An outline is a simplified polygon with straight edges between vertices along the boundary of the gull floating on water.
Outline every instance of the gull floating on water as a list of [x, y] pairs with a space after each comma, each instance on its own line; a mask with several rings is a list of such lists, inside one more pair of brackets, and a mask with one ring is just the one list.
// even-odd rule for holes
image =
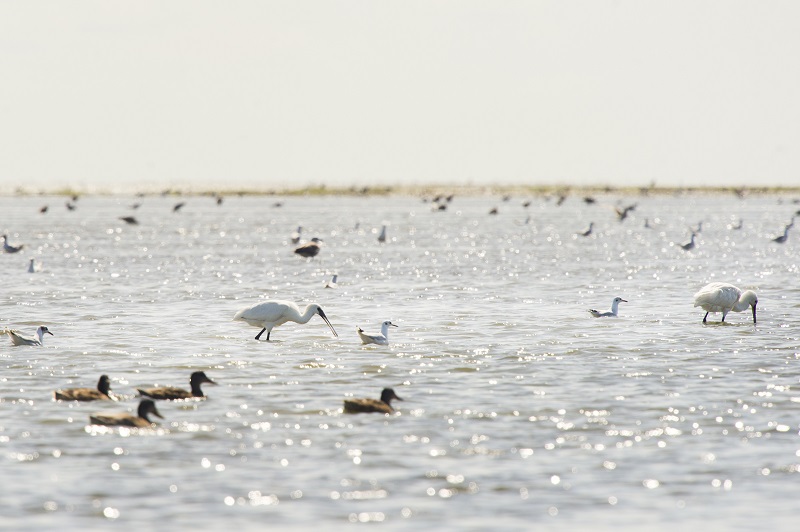
[[604, 312], [600, 312], [594, 309], [589, 309], [588, 311], [592, 316], [596, 318], [607, 317], [618, 317], [618, 308], [620, 302], [629, 302], [619, 297], [615, 297], [612, 302], [611, 310]]
[[140, 403], [137, 409], [137, 416], [126, 412], [120, 413], [97, 413], [90, 415], [90, 423], [95, 425], [116, 426], [120, 426], [142, 428], [151, 428], [153, 424], [148, 417], [151, 414], [163, 419], [163, 416], [157, 411], [155, 403], [150, 399], [143, 399]]
[[205, 397], [201, 388], [202, 383], [207, 383], [215, 385], [218, 384], [212, 380], [202, 371], [196, 371], [191, 374], [190, 379], [190, 383], [191, 391], [176, 387], [159, 387], [143, 389], [137, 388], [140, 395], [160, 400], [178, 400], [194, 398], [203, 398]]
[[41, 265], [33, 258], [31, 258], [28, 267], [27, 272], [30, 273], [35, 273], [40, 271], [41, 269]]
[[591, 235], [593, 231], [594, 222], [590, 222], [589, 226], [585, 231], [578, 233], [582, 236], [587, 237]]
[[138, 225], [138, 221], [135, 217], [131, 216], [124, 216], [119, 218], [120, 220], [125, 222], [130, 225]]
[[24, 243], [17, 246], [9, 244], [7, 233], [2, 235], [3, 241], [3, 248], [4, 252], [9, 253], [16, 253], [20, 251], [24, 248]]
[[309, 304], [302, 313], [295, 303], [287, 301], [272, 300], [256, 304], [250, 307], [239, 310], [234, 316], [234, 320], [244, 321], [250, 325], [263, 328], [254, 339], [259, 340], [264, 331], [268, 332], [266, 341], [269, 341], [272, 329], [289, 321], [305, 324], [317, 313], [326, 322], [335, 337], [338, 335], [320, 306], [315, 303]]
[[325, 284], [324, 288], [328, 288], [333, 289], [338, 288], [338, 287], [337, 283], [338, 275], [334, 274], [330, 280]]
[[290, 239], [292, 244], [297, 244], [300, 242], [302, 230], [302, 226], [298, 226], [296, 230], [292, 234]]
[[6, 332], [10, 337], [13, 345], [20, 346], [43, 346], [43, 338], [44, 334], [48, 334], [53, 335], [46, 326], [39, 326], [36, 330], [36, 334], [39, 339], [25, 337], [12, 330], [6, 330]]
[[382, 323], [380, 334], [370, 335], [366, 334], [360, 327], [357, 327], [357, 331], [360, 338], [361, 338], [362, 344], [368, 344], [389, 345], [388, 335], [389, 327], [399, 327], [388, 320]]
[[381, 400], [366, 398], [344, 399], [344, 413], [379, 413], [390, 414], [394, 412], [394, 408], [391, 405], [391, 401], [394, 399], [402, 401], [403, 399], [396, 395], [393, 389], [389, 388], [383, 388], [380, 399]]
[[386, 231], [387, 227], [384, 223], [384, 225], [382, 225], [381, 231], [378, 237], [378, 242], [381, 243], [385, 243], [386, 241]]
[[749, 290], [742, 292], [742, 290], [732, 284], [719, 282], [715, 282], [707, 285], [700, 289], [694, 296], [694, 307], [700, 307], [707, 311], [703, 319], [703, 323], [707, 322], [708, 314], [712, 312], [722, 312], [722, 322], [724, 322], [726, 315], [731, 311], [740, 312], [752, 306], [753, 323], [756, 323], [756, 307], [758, 302], [757, 295], [754, 291]]
[[117, 400], [110, 395], [110, 381], [108, 375], [101, 375], [96, 388], [73, 388], [58, 390], [54, 392], [54, 400], [73, 401]]

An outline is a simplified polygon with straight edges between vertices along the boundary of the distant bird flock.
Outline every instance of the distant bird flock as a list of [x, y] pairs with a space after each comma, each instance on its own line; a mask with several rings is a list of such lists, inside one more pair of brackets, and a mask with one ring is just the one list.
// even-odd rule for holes
[[[166, 386], [135, 389], [140, 400], [135, 413], [127, 412], [95, 413], [90, 416], [90, 424], [138, 428], [150, 428], [154, 426], [151, 417], [162, 418], [155, 401], [202, 400], [206, 398], [201, 384], [218, 384], [201, 371], [193, 371], [189, 378], [190, 389]], [[318, 303], [307, 304], [302, 308], [292, 301], [266, 300], [254, 303], [234, 313], [232, 319], [260, 329], [254, 340], [272, 342], [272, 330], [287, 323], [307, 324], [317, 315], [328, 327], [334, 337], [339, 337], [326, 313]], [[713, 282], [703, 287], [694, 294], [694, 305], [706, 311], [701, 323], [706, 324], [710, 313], [719, 313], [723, 324], [729, 313], [751, 309], [753, 322], [757, 323], [756, 311], [758, 298], [754, 291], [741, 289], [725, 282]], [[107, 374], [102, 374], [95, 388], [67, 388], [54, 391], [53, 398], [58, 401], [119, 401], [121, 397], [111, 392], [111, 382]], [[392, 388], [384, 388], [379, 398], [352, 398], [343, 400], [343, 413], [394, 413], [393, 400], [402, 401]], [[295, 254], [310, 261], [320, 255], [323, 239], [317, 236], [303, 242], [304, 226], [299, 224], [289, 237]], [[13, 346], [44, 347], [45, 335], [54, 335], [46, 325], [39, 325], [31, 337], [7, 328], [2, 332], [8, 335]], [[355, 332], [363, 345], [388, 346], [390, 329], [399, 327], [389, 319], [381, 323], [380, 332], [367, 332], [357, 325]], [[629, 302], [618, 296], [613, 298], [610, 308], [604, 311], [589, 309], [589, 314], [595, 318], [620, 318], [620, 304]], [[694, 250], [698, 245], [697, 237], [703, 230], [703, 220], [689, 228], [689, 241], [675, 246], [687, 252]], [[11, 241], [7, 232], [2, 237], [4, 254], [17, 254], [26, 249], [25, 244]], [[430, 201], [432, 211], [445, 211], [453, 200], [453, 195], [444, 196], [439, 195]], [[618, 221], [623, 222], [638, 208], [636, 203], [623, 206], [612, 206]], [[798, 211], [784, 227], [782, 233], [771, 238], [773, 243], [782, 244], [787, 242]], [[387, 245], [397, 240], [388, 236], [387, 222], [380, 225], [377, 240], [378, 244]], [[573, 233], [573, 238], [594, 236], [598, 238], [593, 220], [586, 228]], [[141, 223], [137, 217], [125, 215], [117, 218], [129, 226], [136, 226]], [[41, 272], [41, 263], [30, 257], [27, 267], [29, 273]], [[338, 274], [333, 274], [323, 287], [333, 289], [338, 288]], [[79, 197], [75, 195], [65, 204], [69, 211], [77, 210]], [[596, 209], [597, 199], [591, 196], [584, 196], [583, 201], [588, 207]], [[744, 222], [740, 218], [726, 227], [731, 230], [741, 230]], [[179, 213], [188, 203], [183, 201], [173, 204], [172, 213]], [[563, 194], [556, 196], [555, 205], [561, 206], [568, 197]], [[644, 218], [644, 229], [654, 229], [650, 218]], [[501, 211], [495, 206], [488, 210], [488, 215], [497, 216]], [[218, 195], [214, 198], [218, 206], [223, 205], [223, 197]], [[518, 225], [527, 225], [532, 221], [529, 214], [524, 223], [514, 222]], [[38, 209], [44, 216], [48, 211], [48, 205]], [[130, 209], [138, 209], [142, 203], [138, 202], [130, 205]], [[526, 200], [521, 205], [527, 209], [532, 201]], [[511, 195], [502, 197], [504, 203], [510, 202]], [[283, 201], [271, 205], [275, 208], [283, 206]]]

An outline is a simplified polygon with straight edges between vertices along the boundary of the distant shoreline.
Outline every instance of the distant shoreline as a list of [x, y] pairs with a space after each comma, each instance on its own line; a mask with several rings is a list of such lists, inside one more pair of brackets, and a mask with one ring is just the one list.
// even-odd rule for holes
[[405, 185], [401, 186], [351, 187], [334, 187], [316, 186], [287, 189], [270, 188], [260, 189], [235, 188], [203, 189], [192, 190], [173, 187], [157, 190], [138, 191], [128, 190], [113, 191], [72, 188], [62, 188], [51, 190], [39, 190], [22, 188], [0, 192], [0, 196], [8, 197], [43, 196], [195, 196], [409, 196], [425, 197], [441, 195], [477, 196], [496, 195], [520, 195], [525, 194], [534, 196], [559, 195], [611, 194], [622, 195], [669, 195], [692, 194], [734, 194], [740, 196], [753, 195], [800, 194], [800, 186], [728, 187], [672, 187], [660, 186], [638, 187], [580, 186], [561, 186], [489, 185], [485, 186], [465, 185]]

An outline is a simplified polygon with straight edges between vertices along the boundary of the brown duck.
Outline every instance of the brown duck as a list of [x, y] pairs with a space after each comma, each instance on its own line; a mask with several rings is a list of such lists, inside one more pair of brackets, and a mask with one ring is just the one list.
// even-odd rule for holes
[[163, 419], [163, 418], [157, 410], [154, 402], [149, 399], [143, 399], [140, 403], [137, 410], [137, 416], [127, 412], [117, 413], [98, 413], [90, 415], [90, 423], [96, 425], [133, 427], [144, 428], [151, 428], [153, 424], [148, 417], [151, 414]]
[[110, 396], [110, 381], [108, 375], [101, 375], [98, 382], [96, 389], [90, 388], [73, 388], [55, 391], [54, 396], [55, 400], [72, 401], [117, 400]]
[[191, 391], [175, 387], [160, 387], [144, 389], [137, 389], [141, 395], [160, 400], [178, 400], [196, 398], [205, 398], [201, 388], [201, 384], [206, 383], [217, 385], [217, 383], [213, 381], [202, 371], [192, 372], [190, 380]]
[[389, 388], [382, 389], [380, 400], [367, 398], [344, 399], [344, 413], [369, 413], [373, 412], [380, 413], [389, 414], [394, 412], [394, 408], [390, 404], [393, 399], [404, 400], [396, 395], [393, 389]]

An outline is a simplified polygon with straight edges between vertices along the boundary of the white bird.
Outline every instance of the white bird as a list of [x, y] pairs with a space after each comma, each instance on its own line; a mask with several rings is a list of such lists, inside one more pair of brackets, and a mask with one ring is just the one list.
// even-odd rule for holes
[[691, 239], [689, 243], [683, 244], [681, 246], [682, 250], [689, 251], [695, 248], [695, 239], [696, 233], [692, 232], [691, 237]]
[[386, 225], [382, 225], [381, 231], [378, 237], [378, 242], [381, 243], [385, 243], [386, 241]]
[[36, 334], [39, 339], [25, 337], [12, 330], [6, 330], [6, 332], [10, 337], [13, 345], [18, 346], [39, 346], [43, 345], [43, 338], [44, 334], [48, 334], [53, 335], [46, 326], [39, 326], [36, 330]]
[[743, 221], [740, 217], [738, 224], [734, 225], [732, 223], [729, 227], [733, 230], [738, 230], [742, 229]]
[[29, 273], [34, 273], [40, 271], [41, 268], [39, 263], [37, 263], [35, 259], [31, 257], [27, 271]]
[[589, 227], [585, 230], [583, 232], [579, 233], [581, 236], [587, 237], [591, 235], [593, 230], [594, 223], [590, 221]]
[[271, 300], [254, 305], [240, 310], [235, 314], [233, 319], [245, 322], [252, 326], [263, 328], [254, 339], [259, 340], [264, 331], [268, 333], [266, 340], [269, 341], [272, 329], [289, 321], [304, 324], [308, 322], [314, 315], [319, 314], [329, 327], [336, 338], [338, 335], [320, 306], [316, 304], [309, 304], [302, 313], [295, 303], [287, 301]]
[[612, 302], [611, 310], [604, 312], [600, 312], [594, 309], [590, 309], [588, 310], [591, 315], [596, 318], [607, 317], [618, 317], [618, 308], [620, 302], [629, 302], [619, 297], [615, 297]]
[[291, 243], [296, 244], [298, 244], [301, 238], [302, 226], [298, 226], [296, 231], [292, 233], [291, 238]]
[[694, 296], [694, 307], [700, 307], [707, 311], [703, 319], [705, 324], [709, 313], [714, 312], [722, 312], [722, 322], [724, 322], [726, 315], [731, 311], [740, 312], [752, 306], [753, 321], [756, 323], [756, 308], [758, 301], [756, 293], [750, 290], [743, 292], [737, 287], [728, 283], [716, 282], [705, 285]]
[[3, 242], [3, 248], [6, 253], [16, 253], [20, 251], [24, 248], [24, 244], [16, 246], [9, 244], [7, 234], [2, 234]]
[[381, 333], [373, 335], [368, 335], [359, 327], [357, 327], [357, 331], [360, 338], [361, 338], [362, 344], [368, 344], [389, 345], [388, 335], [389, 327], [399, 327], [388, 320], [382, 323], [381, 329]]
[[333, 289], [338, 287], [337, 283], [338, 275], [334, 274], [330, 280], [325, 284], [324, 288], [328, 288]]

